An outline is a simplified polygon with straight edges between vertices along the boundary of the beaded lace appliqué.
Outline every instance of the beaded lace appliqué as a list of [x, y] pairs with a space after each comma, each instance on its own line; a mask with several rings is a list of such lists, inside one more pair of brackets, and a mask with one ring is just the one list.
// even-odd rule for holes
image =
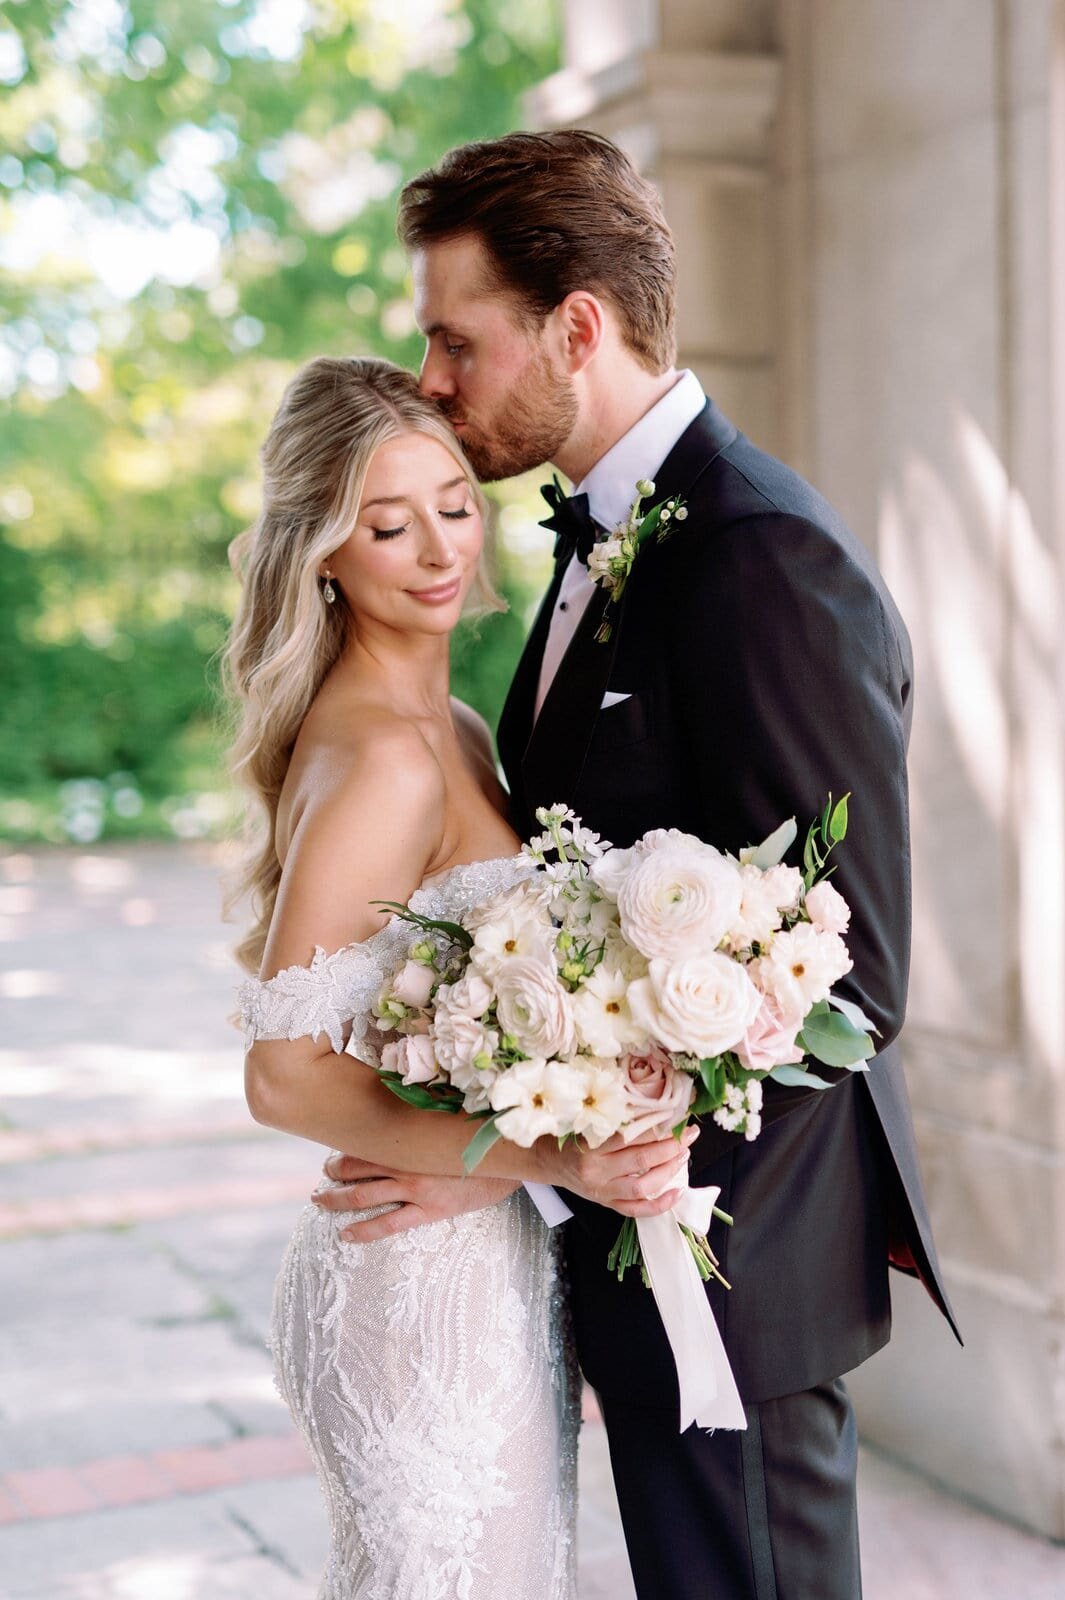
[[[574, 1532], [578, 1381], [568, 1336], [555, 1240], [521, 1190], [497, 1205], [366, 1245], [345, 1245], [337, 1234], [347, 1219], [306, 1207], [277, 1278], [272, 1335], [278, 1384], [314, 1455], [331, 1522], [331, 1551], [317, 1600], [575, 1600]], [[287, 969], [265, 983], [247, 982], [240, 993], [247, 1040], [328, 1036], [333, 1048], [377, 1060], [372, 1004], [414, 934], [409, 925], [393, 920], [370, 939], [329, 955], [318, 949], [308, 967]], [[415, 893], [411, 904], [426, 915], [453, 917], [503, 889], [530, 870], [523, 858], [511, 857], [459, 867]]]

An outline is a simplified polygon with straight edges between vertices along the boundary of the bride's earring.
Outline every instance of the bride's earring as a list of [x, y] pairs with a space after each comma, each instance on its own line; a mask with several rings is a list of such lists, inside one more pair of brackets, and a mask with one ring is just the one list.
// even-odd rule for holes
[[326, 603], [331, 605], [335, 602], [336, 596], [336, 592], [332, 584], [331, 575], [327, 574], [325, 577], [325, 582], [322, 591], [323, 598]]

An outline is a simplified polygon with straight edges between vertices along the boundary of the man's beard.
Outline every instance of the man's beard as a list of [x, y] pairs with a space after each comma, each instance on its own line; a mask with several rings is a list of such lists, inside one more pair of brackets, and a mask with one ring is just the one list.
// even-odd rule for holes
[[440, 401], [441, 408], [449, 420], [467, 423], [458, 438], [479, 480], [493, 482], [509, 478], [552, 461], [572, 431], [579, 411], [571, 383], [553, 370], [544, 352], [537, 351], [503, 406], [490, 421], [491, 434], [486, 433], [463, 414], [460, 402]]

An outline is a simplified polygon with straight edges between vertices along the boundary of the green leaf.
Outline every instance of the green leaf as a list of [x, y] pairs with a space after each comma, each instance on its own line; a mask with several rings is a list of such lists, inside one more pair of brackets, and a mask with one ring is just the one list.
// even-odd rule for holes
[[429, 931], [438, 931], [444, 934], [454, 943], [465, 949], [471, 948], [474, 942], [471, 934], [459, 924], [447, 920], [427, 918], [401, 903], [375, 900], [372, 904], [389, 910], [403, 920]]
[[770, 1069], [769, 1077], [786, 1086], [805, 1086], [821, 1089], [827, 1089], [833, 1086], [827, 1081], [797, 1064], [781, 1064]]
[[381, 1080], [390, 1091], [403, 1101], [419, 1109], [441, 1111], [456, 1114], [463, 1109], [462, 1098], [445, 1098], [444, 1095], [457, 1096], [458, 1092], [447, 1087], [442, 1093], [424, 1085], [414, 1084], [405, 1084], [399, 1074], [391, 1073], [379, 1073]]
[[829, 821], [829, 833], [833, 844], [840, 842], [846, 837], [848, 822], [848, 805], [849, 795], [844, 795], [836, 805], [831, 814]]
[[720, 1056], [701, 1059], [699, 1063], [699, 1074], [708, 1093], [712, 1095], [715, 1109], [723, 1101], [726, 1084], [726, 1071]]
[[502, 1136], [497, 1124], [497, 1116], [493, 1114], [487, 1118], [466, 1147], [462, 1156], [464, 1171], [467, 1176], [472, 1172], [490, 1149]]
[[866, 1060], [874, 1054], [873, 1042], [865, 1032], [858, 1028], [840, 1011], [829, 1009], [826, 1004], [823, 1013], [810, 1012], [796, 1041], [803, 1050], [825, 1064], [837, 1068], [852, 1067], [854, 1063]]

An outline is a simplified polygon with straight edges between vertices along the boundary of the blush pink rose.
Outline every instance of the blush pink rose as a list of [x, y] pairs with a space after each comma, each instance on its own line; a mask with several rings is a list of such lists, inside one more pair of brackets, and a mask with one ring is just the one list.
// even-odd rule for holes
[[420, 1008], [427, 1004], [432, 987], [437, 978], [436, 972], [424, 963], [408, 960], [392, 980], [391, 995], [405, 1006]]
[[630, 1117], [621, 1132], [628, 1143], [649, 1131], [659, 1129], [666, 1134], [686, 1117], [695, 1089], [694, 1078], [674, 1067], [669, 1052], [652, 1043], [646, 1050], [621, 1057], [621, 1065], [625, 1070]]
[[439, 1075], [431, 1040], [425, 1035], [414, 1035], [390, 1042], [381, 1051], [381, 1064], [383, 1071], [398, 1073], [406, 1085], [433, 1082]]
[[801, 1062], [804, 1052], [796, 1045], [796, 1036], [802, 1025], [802, 1017], [785, 1013], [771, 996], [766, 995], [756, 1016], [748, 1028], [742, 1041], [736, 1048], [736, 1053], [744, 1067], [750, 1071], [768, 1071], [778, 1065]]

